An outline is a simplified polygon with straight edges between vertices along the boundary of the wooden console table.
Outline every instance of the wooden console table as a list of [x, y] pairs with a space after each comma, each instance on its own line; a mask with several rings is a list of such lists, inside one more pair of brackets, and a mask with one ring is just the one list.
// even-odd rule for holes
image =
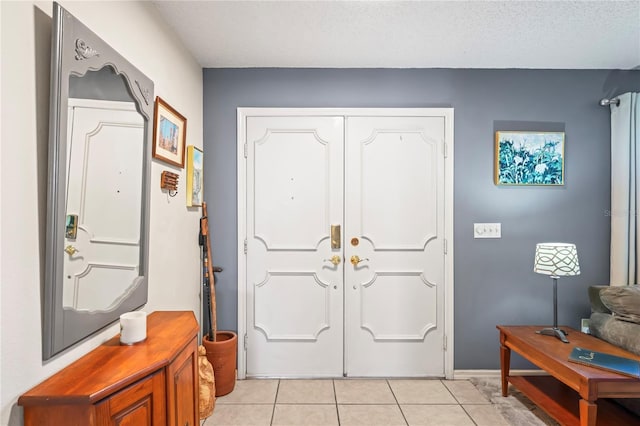
[[[574, 347], [578, 346], [587, 349], [640, 360], [640, 357], [594, 337], [566, 327], [560, 327], [568, 332], [569, 345], [552, 336], [539, 335], [535, 332], [543, 326], [496, 326], [500, 332], [500, 343], [502, 390], [502, 395], [507, 397], [509, 382], [556, 420], [563, 425], [591, 426], [640, 424], [640, 419], [636, 417], [616, 404], [599, 398], [640, 398], [640, 379], [618, 374], [568, 361], [569, 355]], [[550, 376], [510, 376], [510, 355], [512, 350], [548, 373]]]
[[147, 317], [147, 340], [127, 347], [119, 344], [119, 334], [103, 344], [24, 394], [18, 400], [18, 404], [24, 407], [24, 426], [38, 425], [67, 426], [145, 425], [160, 426], [198, 426], [198, 388], [197, 345], [198, 325], [192, 311], [177, 312], [154, 312]]

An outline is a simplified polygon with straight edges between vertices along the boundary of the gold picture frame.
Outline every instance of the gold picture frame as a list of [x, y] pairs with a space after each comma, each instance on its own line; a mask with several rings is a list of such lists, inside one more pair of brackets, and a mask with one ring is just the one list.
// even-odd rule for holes
[[195, 146], [191, 145], [187, 147], [187, 176], [186, 187], [187, 207], [202, 206], [203, 194], [203, 151]]
[[187, 119], [162, 99], [158, 96], [155, 100], [153, 142], [152, 157], [181, 168], [184, 168], [186, 134]]

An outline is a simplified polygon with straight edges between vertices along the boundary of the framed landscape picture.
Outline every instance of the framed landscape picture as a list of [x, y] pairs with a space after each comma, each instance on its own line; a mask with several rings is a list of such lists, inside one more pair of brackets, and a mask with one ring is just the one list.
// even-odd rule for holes
[[187, 119], [159, 97], [156, 97], [155, 103], [154, 120], [154, 129], [152, 155], [153, 157], [170, 164], [183, 168], [184, 164], [185, 151], [186, 129]]
[[564, 142], [565, 136], [564, 132], [537, 132], [515, 131], [497, 131], [495, 138], [495, 170], [494, 181], [496, 185], [564, 185]]

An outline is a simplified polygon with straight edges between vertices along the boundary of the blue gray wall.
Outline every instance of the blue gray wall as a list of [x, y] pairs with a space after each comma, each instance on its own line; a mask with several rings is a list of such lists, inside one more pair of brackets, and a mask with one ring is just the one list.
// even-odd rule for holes
[[[455, 300], [455, 369], [498, 369], [499, 361], [497, 324], [551, 324], [553, 316], [551, 279], [532, 272], [535, 243], [547, 241], [575, 242], [578, 249], [582, 272], [581, 276], [561, 278], [558, 291], [560, 323], [579, 328], [580, 320], [590, 315], [587, 287], [594, 284], [606, 284], [608, 280], [610, 223], [606, 212], [610, 206], [610, 187], [609, 110], [598, 105], [599, 99], [630, 91], [640, 91], [640, 71], [573, 70], [354, 69], [204, 69], [204, 122], [205, 192], [212, 229], [214, 263], [226, 269], [217, 278], [218, 318], [220, 328], [237, 330], [237, 260], [236, 107], [453, 107], [455, 116], [454, 224]], [[558, 130], [566, 132], [565, 159], [565, 185], [561, 187], [498, 187], [493, 184], [494, 134], [496, 130]], [[494, 240], [473, 240], [473, 222], [502, 222], [502, 238]], [[523, 359], [514, 356], [513, 368], [529, 368]]]

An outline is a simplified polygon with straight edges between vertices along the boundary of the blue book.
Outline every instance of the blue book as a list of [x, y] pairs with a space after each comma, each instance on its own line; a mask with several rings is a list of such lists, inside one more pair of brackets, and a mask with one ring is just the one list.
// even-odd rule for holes
[[569, 361], [622, 374], [637, 378], [640, 378], [640, 361], [632, 359], [586, 349], [578, 347], [574, 347], [569, 357]]

